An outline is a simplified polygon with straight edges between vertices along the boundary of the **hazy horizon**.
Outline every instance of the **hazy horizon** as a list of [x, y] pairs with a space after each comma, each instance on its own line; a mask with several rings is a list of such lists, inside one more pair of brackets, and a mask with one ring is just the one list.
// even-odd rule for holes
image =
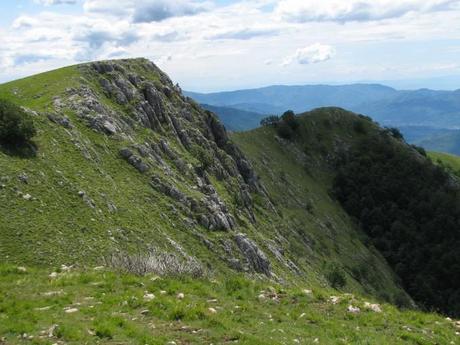
[[231, 89], [201, 90], [191, 90], [186, 88], [182, 88], [188, 92], [201, 93], [212, 93], [229, 92], [264, 88], [276, 86], [318, 86], [322, 85], [329, 86], [365, 85], [379, 85], [389, 87], [399, 91], [412, 90], [428, 89], [436, 91], [455, 91], [460, 89], [460, 76], [457, 77], [459, 81], [457, 84], [456, 80], [451, 80], [452, 77], [447, 76], [445, 77], [440, 77], [429, 80], [422, 79], [406, 80], [362, 80], [343, 82], [328, 81], [320, 82], [322, 81], [290, 84], [271, 84], [255, 86], [242, 87]]

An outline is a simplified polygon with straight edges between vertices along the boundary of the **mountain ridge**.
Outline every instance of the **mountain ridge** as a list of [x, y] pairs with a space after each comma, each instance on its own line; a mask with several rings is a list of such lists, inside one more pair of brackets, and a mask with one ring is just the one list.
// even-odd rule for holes
[[[408, 283], [399, 278], [355, 216], [347, 212], [332, 191], [345, 154], [352, 156], [362, 139], [380, 137], [397, 152], [402, 151], [410, 160], [433, 166], [420, 150], [400, 141], [396, 133], [380, 127], [368, 118], [336, 107], [323, 108], [295, 117], [291, 138], [282, 137], [276, 127], [267, 126], [248, 132], [228, 133], [215, 115], [184, 95], [163, 72], [147, 59], [97, 61], [65, 68], [0, 85], [0, 96], [22, 106], [32, 118], [38, 133], [33, 140], [35, 154], [27, 157], [0, 149], [0, 270], [5, 276], [0, 283], [7, 295], [0, 295], [0, 327], [0, 341], [20, 343], [31, 334], [44, 344], [50, 339], [75, 344], [84, 341], [112, 344], [137, 335], [139, 344], [158, 344], [144, 333], [167, 335], [193, 343], [239, 339], [248, 344], [266, 344], [264, 336], [235, 335], [235, 327], [247, 331], [261, 320], [269, 326], [276, 318], [282, 331], [271, 340], [274, 344], [305, 335], [313, 342], [314, 329], [321, 325], [320, 337], [331, 344], [346, 338], [354, 342], [379, 338], [375, 330], [386, 325], [392, 330], [384, 339], [413, 343], [455, 339], [455, 322], [449, 322], [436, 315], [411, 311], [399, 311], [386, 303], [413, 310], [418, 308], [402, 286]], [[361, 334], [349, 330], [368, 316], [372, 321]], [[183, 321], [205, 331], [186, 336]], [[34, 288], [63, 291], [53, 295], [43, 295]], [[160, 330], [139, 328], [148, 326], [146, 322], [158, 323]], [[402, 328], [403, 324], [417, 330], [415, 335]], [[94, 297], [103, 304], [86, 304]], [[417, 321], [431, 331], [422, 333]], [[275, 318], [264, 319], [263, 313], [272, 313]], [[27, 302], [17, 303], [20, 293]]]
[[[213, 114], [200, 108], [196, 103], [182, 96], [172, 82], [149, 61], [138, 59], [91, 63], [59, 70], [0, 86], [0, 95], [26, 107], [32, 112], [38, 128], [37, 138], [38, 154], [30, 160], [1, 154], [0, 164], [4, 167], [1, 216], [8, 221], [3, 225], [1, 250], [2, 256], [14, 261], [48, 262], [51, 256], [58, 263], [86, 260], [97, 262], [103, 256], [118, 251], [148, 250], [149, 243], [163, 249], [192, 256], [218, 271], [230, 269], [288, 277], [317, 268], [310, 279], [324, 281], [320, 268], [326, 256], [331, 255], [341, 264], [342, 259], [334, 254], [314, 254], [304, 234], [289, 229], [316, 228], [318, 219], [331, 217], [325, 212], [314, 218], [301, 207], [295, 213], [305, 224], [283, 219], [282, 210], [292, 207], [290, 202], [273, 205], [273, 198], [262, 184], [241, 150], [229, 140], [224, 128]], [[357, 230], [345, 215], [337, 216], [336, 222], [347, 229], [333, 246], [345, 248], [350, 246], [348, 239]], [[365, 288], [376, 293], [384, 286], [395, 294], [403, 294], [394, 279], [378, 279]], [[339, 210], [328, 196], [326, 187], [315, 188], [318, 200], [328, 208]], [[312, 236], [325, 248], [332, 245], [332, 239], [317, 230]], [[370, 252], [358, 241], [350, 241], [364, 257], [379, 255]], [[379, 269], [389, 278], [391, 274], [381, 258], [375, 258]], [[359, 290], [362, 284], [350, 277], [349, 284]], [[301, 178], [305, 185], [314, 186], [314, 180]], [[28, 176], [26, 184], [17, 177], [23, 174]], [[302, 206], [306, 197], [300, 194], [297, 198]], [[290, 247], [295, 247], [300, 256], [291, 253]], [[70, 210], [67, 215], [61, 211], [63, 205]], [[22, 199], [25, 194], [31, 195], [32, 200]], [[30, 214], [27, 219], [20, 217], [25, 212]], [[310, 257], [310, 261], [303, 261], [302, 256]], [[80, 243], [80, 249], [73, 246], [75, 242]], [[41, 239], [40, 233], [48, 234]]]

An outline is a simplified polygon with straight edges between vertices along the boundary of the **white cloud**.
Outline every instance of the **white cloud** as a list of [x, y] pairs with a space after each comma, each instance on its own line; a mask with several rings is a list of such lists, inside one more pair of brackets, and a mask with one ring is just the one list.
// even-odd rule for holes
[[285, 58], [281, 66], [286, 66], [291, 64], [294, 62], [305, 65], [306, 64], [313, 64], [326, 61], [330, 59], [335, 56], [336, 52], [332, 46], [317, 43], [297, 50], [296, 53]]
[[98, 0], [84, 0], [83, 8], [86, 13], [98, 16], [102, 15], [115, 16], [119, 17], [128, 16], [132, 14], [135, 2], [132, 0], [120, 0], [116, 1]]
[[[167, 19], [177, 17], [191, 16], [208, 11], [214, 7], [210, 1], [180, 0], [119, 0], [115, 2], [104, 0], [85, 0], [83, 7], [86, 13], [93, 14], [113, 16], [128, 18], [135, 23], [141, 23], [160, 22]], [[63, 0], [67, 2], [72, 0]]]
[[35, 3], [46, 6], [58, 5], [65, 4], [76, 4], [77, 0], [34, 0], [34, 4]]
[[453, 10], [458, 9], [460, 0], [323, 0], [319, 1], [315, 0], [281, 0], [277, 6], [275, 12], [283, 20], [300, 23], [329, 21], [340, 22], [365, 21], [381, 20], [401, 17], [409, 13], [424, 13]]
[[195, 15], [199, 13], [208, 11], [212, 7], [210, 3], [192, 1], [188, 0], [151, 0], [149, 1], [142, 1], [136, 2], [136, 5], [133, 17], [133, 21], [137, 23], [159, 22], [173, 17], [190, 16]]
[[[322, 0], [279, 0], [239, 0], [233, 3], [202, 0], [74, 0], [83, 6], [83, 12], [64, 14], [61, 6], [48, 6], [38, 13], [22, 10], [10, 27], [0, 28], [0, 80], [7, 80], [82, 61], [112, 58], [144, 56], [160, 63], [167, 73], [187, 88], [199, 90], [226, 89], [274, 84], [360, 79], [381, 78], [394, 78], [408, 66], [419, 66], [419, 72], [407, 71], [419, 77], [436, 71], [427, 68], [437, 62], [447, 68], [438, 71], [447, 75], [459, 58], [454, 52], [442, 50], [444, 46], [455, 46], [460, 38], [460, 11], [453, 10], [459, 1], [435, 0]], [[333, 63], [317, 63], [331, 58], [336, 54], [333, 47], [340, 47], [340, 55], [335, 58]], [[146, 9], [144, 18], [139, 18], [139, 12]], [[291, 64], [291, 68], [283, 68], [279, 65], [284, 61], [284, 65]], [[315, 42], [324, 43], [304, 47]], [[395, 70], [389, 70], [388, 66], [395, 66]], [[313, 64], [307, 68], [301, 64]], [[348, 25], [337, 25], [339, 21]]]

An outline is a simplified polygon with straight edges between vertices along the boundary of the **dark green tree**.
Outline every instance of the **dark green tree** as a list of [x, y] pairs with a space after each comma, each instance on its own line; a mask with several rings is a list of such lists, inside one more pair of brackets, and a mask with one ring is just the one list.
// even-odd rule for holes
[[296, 130], [299, 126], [300, 125], [299, 121], [292, 110], [287, 110], [289, 111], [284, 112], [282, 116], [281, 115], [281, 120], [290, 127], [294, 130]]
[[16, 145], [25, 143], [31, 139], [36, 133], [35, 127], [31, 118], [23, 109], [11, 102], [6, 100], [0, 100], [0, 142], [9, 145]]

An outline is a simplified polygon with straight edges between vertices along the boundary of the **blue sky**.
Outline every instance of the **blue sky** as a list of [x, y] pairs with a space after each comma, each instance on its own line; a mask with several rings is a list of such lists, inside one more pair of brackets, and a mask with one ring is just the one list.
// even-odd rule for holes
[[346, 83], [359, 82], [382, 82], [400, 88], [460, 89], [460, 0], [227, 0], [28, 0], [8, 1], [0, 1], [0, 83], [62, 66], [94, 60], [145, 56], [155, 62], [186, 90], [213, 91], [255, 87], [276, 84]]

